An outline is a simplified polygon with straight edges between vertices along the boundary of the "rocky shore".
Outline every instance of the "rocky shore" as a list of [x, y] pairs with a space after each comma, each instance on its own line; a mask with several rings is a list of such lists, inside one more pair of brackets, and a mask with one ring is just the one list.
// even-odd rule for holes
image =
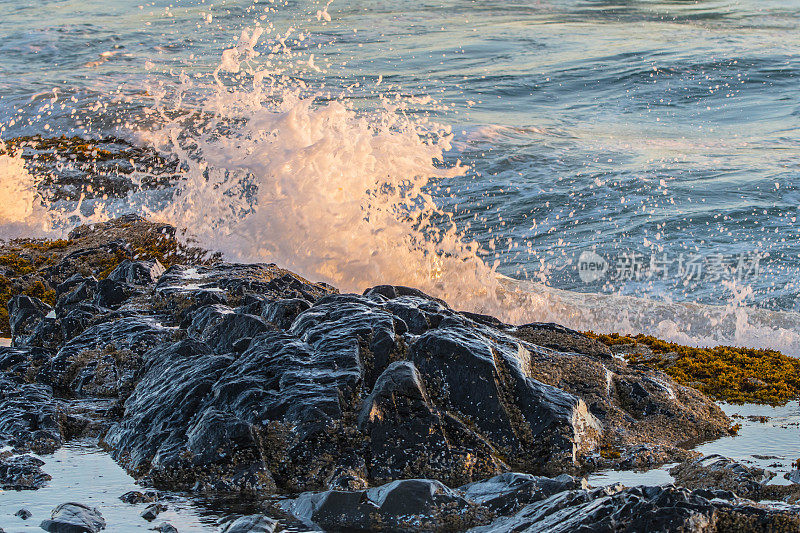
[[[327, 284], [312, 282], [275, 265], [229, 264], [177, 243], [174, 228], [130, 216], [99, 225], [75, 229], [67, 240], [52, 242], [15, 241], [4, 245], [0, 267], [8, 301], [8, 324], [13, 346], [0, 349], [0, 480], [4, 490], [36, 490], [51, 479], [34, 454], [50, 454], [70, 439], [93, 437], [143, 486], [141, 493], [124, 495], [134, 503], [148, 503], [146, 519], [155, 521], [162, 510], [158, 491], [185, 491], [194, 495], [234, 495], [264, 510], [220, 525], [227, 533], [317, 529], [333, 531], [800, 531], [799, 486], [767, 486], [770, 476], [725, 458], [701, 457], [692, 446], [736, 431], [736, 427], [711, 398], [656, 368], [630, 363], [600, 339], [553, 324], [507, 325], [491, 317], [456, 311], [446, 303], [412, 288], [386, 285], [369, 288], [362, 294], [343, 294]], [[582, 476], [606, 468], [641, 469], [675, 462], [676, 486], [591, 488]], [[57, 507], [50, 517], [36, 517], [47, 531], [98, 531], [107, 526], [101, 511], [76, 502]], [[158, 531], [174, 531], [169, 523], [158, 523]]]

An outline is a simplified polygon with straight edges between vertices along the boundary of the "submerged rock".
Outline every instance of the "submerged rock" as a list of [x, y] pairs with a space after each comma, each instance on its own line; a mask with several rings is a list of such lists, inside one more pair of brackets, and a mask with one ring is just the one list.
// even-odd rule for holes
[[159, 496], [157, 492], [153, 491], [139, 492], [141, 491], [129, 491], [118, 498], [123, 502], [130, 504], [150, 503], [157, 500]]
[[29, 510], [25, 508], [21, 508], [13, 515], [18, 517], [23, 520], [26, 520], [32, 516], [32, 514]]
[[221, 529], [220, 533], [271, 533], [275, 532], [278, 526], [278, 521], [263, 515], [249, 515], [240, 517], [228, 523]]
[[147, 506], [143, 512], [139, 515], [143, 518], [148, 521], [154, 521], [160, 513], [167, 510], [167, 506], [160, 503], [154, 503]]
[[106, 523], [99, 511], [81, 503], [69, 502], [60, 505], [53, 509], [50, 519], [42, 521], [40, 527], [45, 530], [51, 533], [96, 533], [106, 528]]

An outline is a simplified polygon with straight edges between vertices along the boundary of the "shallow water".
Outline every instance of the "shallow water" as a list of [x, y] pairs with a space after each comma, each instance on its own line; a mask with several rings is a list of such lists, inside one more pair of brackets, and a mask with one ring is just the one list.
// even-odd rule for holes
[[[109, 531], [145, 531], [164, 521], [170, 522], [181, 532], [197, 532], [218, 531], [217, 525], [226, 515], [211, 511], [177, 494], [168, 494], [165, 500], [169, 509], [161, 513], [153, 523], [147, 522], [139, 516], [148, 504], [131, 505], [121, 502], [118, 497], [131, 490], [143, 490], [132, 478], [92, 441], [71, 441], [50, 456], [39, 456], [46, 464], [41, 468], [53, 478], [45, 487], [36, 491], [0, 491], [0, 526], [9, 533], [17, 531], [41, 531], [39, 523], [50, 516], [51, 510], [59, 504], [69, 501], [77, 501], [99, 509], [107, 523]], [[31, 511], [32, 517], [25, 521], [12, 515], [22, 507]]]
[[[774, 407], [752, 404], [738, 405], [720, 404], [726, 414], [734, 418], [734, 422], [742, 425], [737, 435], [723, 438], [700, 445], [694, 449], [705, 455], [717, 454], [737, 460], [751, 466], [756, 466], [773, 472], [777, 475], [770, 480], [769, 484], [790, 484], [783, 475], [793, 470], [792, 464], [800, 455], [800, 405], [794, 401], [780, 407]], [[674, 480], [668, 471], [673, 465], [666, 465], [647, 471], [601, 471], [588, 476], [590, 485], [599, 486], [621, 483], [628, 486], [670, 483]], [[761, 422], [751, 417], [763, 417], [768, 417], [769, 421]]]

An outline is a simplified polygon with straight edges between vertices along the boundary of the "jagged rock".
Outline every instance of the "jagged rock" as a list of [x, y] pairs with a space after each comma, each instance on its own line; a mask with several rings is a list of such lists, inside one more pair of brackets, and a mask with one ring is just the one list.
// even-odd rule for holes
[[450, 319], [423, 334], [409, 347], [409, 354], [426, 382], [428, 391], [436, 391], [436, 399], [446, 410], [471, 421], [480, 433], [497, 448], [512, 468], [535, 473], [560, 473], [575, 470], [581, 455], [593, 449], [597, 442], [600, 426], [581, 399], [563, 391], [530, 378], [526, 373], [525, 361], [509, 348], [493, 341], [468, 325]]
[[214, 350], [217, 353], [229, 353], [233, 350], [233, 346], [239, 339], [246, 338], [251, 338], [272, 328], [261, 319], [262, 318], [249, 314], [235, 313], [228, 313], [223, 316], [204, 332], [203, 338]]
[[675, 479], [677, 483], [691, 489], [718, 489], [731, 491], [742, 497], [756, 500], [760, 499], [763, 487], [775, 474], [760, 468], [745, 465], [737, 461], [713, 453], [713, 455], [702, 456], [671, 468], [670, 473]]
[[0, 454], [0, 486], [4, 490], [35, 490], [44, 487], [52, 477], [41, 470], [41, 466], [46, 463], [37, 458], [29, 455], [17, 456], [12, 456], [7, 452]]
[[[499, 332], [498, 337], [510, 336], [524, 341], [519, 352], [523, 365], [532, 377], [583, 399], [592, 415], [597, 419], [602, 428], [602, 453], [586, 457], [584, 464], [593, 468], [650, 468], [666, 463], [683, 461], [689, 458], [685, 448], [728, 434], [730, 421], [715, 403], [694, 389], [677, 384], [668, 376], [660, 372], [629, 365], [621, 358], [565, 351], [561, 352], [540, 349], [525, 341], [524, 328]], [[581, 334], [570, 332], [569, 337]], [[563, 350], [573, 349], [562, 345]], [[581, 349], [585, 353], [593, 350]]]
[[32, 514], [29, 510], [25, 508], [21, 508], [13, 515], [23, 519], [21, 520], [26, 520], [32, 516]]
[[246, 515], [238, 518], [226, 524], [222, 529], [220, 533], [271, 533], [275, 532], [278, 526], [278, 521], [263, 515]]
[[11, 298], [8, 303], [9, 320], [10, 324], [12, 339], [15, 345], [25, 345], [27, 340], [25, 337], [32, 334], [39, 322], [47, 316], [52, 310], [52, 308], [37, 298], [24, 295], [16, 295]]
[[106, 528], [106, 524], [100, 512], [96, 509], [80, 503], [70, 502], [59, 505], [51, 511], [51, 518], [42, 522], [40, 527], [45, 530], [51, 533], [96, 533]]
[[271, 486], [270, 474], [263, 467], [253, 470], [253, 466], [261, 462], [255, 440], [248, 426], [229, 414], [205, 409], [215, 383], [234, 360], [228, 355], [214, 355], [209, 346], [198, 341], [187, 339], [165, 348], [152, 351], [144, 357], [146, 371], [138, 385], [125, 404], [125, 414], [122, 422], [112, 427], [104, 440], [116, 450], [112, 454], [131, 470], [147, 470], [155, 483], [189, 488], [199, 482], [206, 488], [268, 490]]
[[306, 299], [292, 298], [288, 298], [275, 301], [267, 301], [262, 305], [261, 316], [268, 322], [274, 325], [279, 329], [284, 330], [289, 329], [294, 321], [300, 313], [310, 308], [311, 304]]
[[427, 475], [452, 484], [488, 477], [507, 468], [494, 454], [495, 450], [485, 441], [457, 419], [445, 413], [441, 413], [431, 404], [420, 376], [413, 362], [393, 362], [378, 378], [372, 392], [364, 401], [359, 417], [359, 429], [370, 437], [370, 459], [369, 470], [370, 478], [378, 482], [405, 477], [421, 477]]
[[799, 469], [791, 471], [786, 474], [785, 473], [785, 478], [795, 484], [799, 484], [800, 486], [800, 469]]
[[127, 259], [123, 261], [109, 274], [107, 279], [117, 282], [132, 285], [147, 285], [157, 282], [160, 277], [165, 271], [164, 267], [158, 260], [148, 261], [132, 261]]
[[43, 365], [37, 376], [38, 380], [48, 384], [58, 391], [72, 394], [111, 397], [128, 394], [133, 387], [135, 374], [139, 366], [139, 357], [148, 350], [169, 340], [173, 334], [173, 330], [162, 326], [150, 317], [142, 316], [124, 316], [92, 326], [65, 344], [50, 361]]
[[140, 516], [146, 520], [151, 521], [155, 520], [160, 513], [167, 510], [167, 506], [160, 503], [154, 503], [149, 505], [141, 512]]
[[471, 501], [486, 507], [499, 515], [511, 514], [524, 505], [548, 498], [553, 495], [564, 491], [587, 488], [586, 480], [563, 474], [555, 478], [551, 478], [518, 473], [505, 473], [486, 480], [472, 483], [459, 488], [466, 498]]
[[613, 357], [611, 350], [604, 344], [583, 334], [554, 323], [532, 323], [514, 327], [514, 335], [532, 344], [549, 348], [560, 352], [571, 353], [576, 353], [608, 359]]
[[20, 451], [32, 451], [42, 454], [51, 453], [61, 446], [62, 438], [59, 422], [59, 411], [50, 388], [42, 384], [17, 383], [0, 374], [0, 441]]
[[171, 524], [167, 522], [163, 522], [155, 527], [149, 529], [156, 531], [160, 533], [178, 533], [178, 530]]
[[380, 530], [401, 531], [457, 530], [491, 518], [491, 512], [466, 500], [461, 494], [436, 481], [421, 479], [410, 479], [393, 482], [376, 488], [359, 491], [328, 491], [317, 493], [304, 493], [295, 499], [281, 502], [281, 507], [308, 526], [327, 530], [376, 531]]
[[745, 500], [738, 500], [730, 492], [701, 490], [693, 492], [667, 485], [662, 487], [638, 487], [623, 489], [620, 485], [591, 490], [576, 490], [557, 493], [549, 498], [526, 506], [513, 516], [500, 518], [488, 525], [471, 529], [469, 533], [505, 533], [509, 531], [532, 533], [610, 532], [735, 531], [762, 532], [795, 532], [800, 525], [800, 518], [794, 510], [782, 511], [765, 509]]
[[12, 377], [19, 381], [28, 381], [35, 373], [35, 369], [39, 367], [51, 358], [53, 354], [50, 350], [39, 347], [0, 347], [0, 371], [4, 372], [8, 377]]
[[153, 491], [147, 491], [143, 493], [139, 491], [129, 491], [124, 494], [119, 498], [122, 502], [130, 504], [150, 503], [157, 500], [159, 496], [157, 492]]

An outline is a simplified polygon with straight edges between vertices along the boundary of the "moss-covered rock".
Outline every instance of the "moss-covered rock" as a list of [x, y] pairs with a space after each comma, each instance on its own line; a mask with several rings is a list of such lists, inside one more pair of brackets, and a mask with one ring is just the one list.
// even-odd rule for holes
[[587, 334], [607, 345], [617, 354], [623, 356], [633, 365], [661, 370], [680, 383], [695, 388], [716, 399], [736, 404], [747, 403], [769, 404], [775, 406], [800, 398], [800, 359], [787, 356], [775, 350], [724, 346], [709, 348], [696, 348], [663, 341], [651, 336], [642, 335], [630, 336], [615, 334], [610, 335], [591, 333]]

